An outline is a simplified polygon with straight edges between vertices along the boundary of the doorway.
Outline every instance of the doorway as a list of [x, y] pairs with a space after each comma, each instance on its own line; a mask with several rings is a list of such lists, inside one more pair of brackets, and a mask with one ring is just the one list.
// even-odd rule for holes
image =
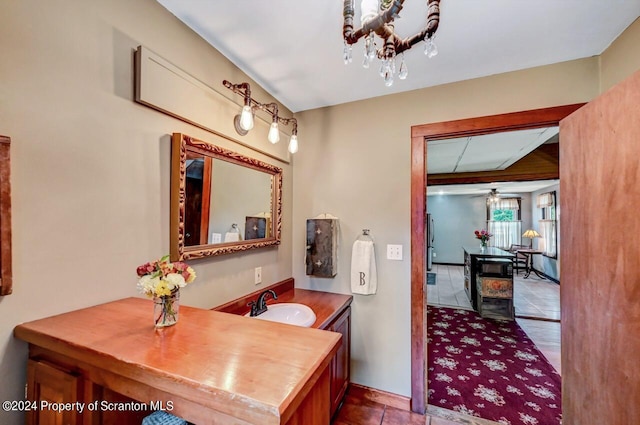
[[[560, 120], [580, 108], [584, 104], [576, 104], [514, 113], [453, 121], [412, 126], [411, 163], [411, 226], [412, 230], [411, 243], [411, 337], [412, 341], [411, 358], [412, 381], [411, 390], [411, 404], [413, 412], [424, 413], [427, 405], [427, 370], [426, 341], [427, 317], [426, 313], [427, 303], [426, 292], [424, 286], [426, 274], [426, 233], [425, 229], [427, 174], [427, 143], [433, 140], [535, 128], [558, 125]], [[491, 182], [495, 177], [478, 177], [475, 182]], [[518, 176], [522, 181], [534, 179], [530, 176]]]

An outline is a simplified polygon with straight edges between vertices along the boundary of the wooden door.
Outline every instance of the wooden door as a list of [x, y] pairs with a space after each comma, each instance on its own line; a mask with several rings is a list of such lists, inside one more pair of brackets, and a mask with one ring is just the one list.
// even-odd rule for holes
[[640, 71], [560, 122], [560, 251], [562, 280], [561, 291], [562, 328], [563, 424], [598, 424], [617, 425], [640, 424], [640, 260], [640, 214]]

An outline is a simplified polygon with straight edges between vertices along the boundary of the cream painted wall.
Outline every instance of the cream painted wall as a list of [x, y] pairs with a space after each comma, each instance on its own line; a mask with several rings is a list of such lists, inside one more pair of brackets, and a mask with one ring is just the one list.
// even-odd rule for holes
[[600, 57], [601, 63], [601, 92], [604, 92], [627, 77], [640, 68], [640, 18], [633, 22], [610, 46]]
[[[27, 345], [12, 337], [12, 329], [19, 323], [125, 297], [137, 296], [135, 268], [140, 264], [169, 252], [170, 133], [182, 132], [204, 140], [213, 140], [212, 134], [133, 102], [133, 51], [141, 43], [212, 87], [220, 87], [223, 79], [240, 82], [249, 79], [154, 0], [72, 0], [4, 0], [0, 11], [0, 133], [12, 137], [13, 241], [14, 294], [0, 298], [0, 400], [22, 400], [26, 373]], [[264, 286], [291, 276], [292, 167], [228, 140], [224, 147], [284, 168], [283, 243], [276, 247], [191, 262], [199, 277], [182, 292], [182, 304], [208, 308], [253, 291], [254, 267], [262, 266]], [[0, 424], [23, 424], [21, 414], [0, 412]], [[274, 100], [252, 81], [252, 95], [266, 103]], [[219, 116], [220, 121], [231, 122], [233, 116]]]
[[[352, 342], [352, 380], [357, 383], [398, 394], [410, 396], [410, 130], [413, 125], [583, 102], [598, 94], [598, 58], [590, 58], [377, 98], [299, 113], [304, 140], [295, 158], [294, 173], [293, 267], [297, 286], [341, 293], [350, 293], [349, 276], [352, 243], [363, 228], [369, 228], [375, 240], [378, 271], [378, 294], [371, 296], [354, 295]], [[340, 238], [337, 276], [333, 279], [308, 278], [304, 271], [305, 219], [327, 212], [340, 218]], [[402, 244], [404, 253], [403, 261], [386, 261], [386, 244]]]
[[[26, 345], [12, 338], [12, 329], [18, 323], [135, 294], [135, 266], [169, 252], [169, 133], [179, 131], [210, 141], [210, 134], [133, 102], [133, 50], [141, 43], [213, 87], [223, 79], [242, 82], [248, 78], [153, 0], [66, 0], [4, 0], [0, 17], [0, 50], [4, 64], [0, 68], [0, 133], [12, 137], [14, 294], [0, 299], [0, 397], [4, 400], [21, 399], [25, 380]], [[409, 140], [411, 125], [587, 101], [599, 93], [598, 58], [591, 58], [305, 112], [300, 117], [300, 151], [294, 158], [294, 166], [280, 163], [229, 141], [223, 146], [284, 168], [283, 242], [280, 247], [192, 262], [199, 276], [195, 283], [183, 292], [182, 303], [206, 308], [253, 291], [253, 267], [262, 266], [265, 285], [295, 275], [298, 286], [348, 294], [348, 278], [351, 244], [363, 227], [370, 228], [376, 241], [379, 270], [379, 293], [371, 297], [355, 296], [353, 315], [353, 381], [406, 396], [410, 389], [409, 305], [410, 287]], [[335, 279], [310, 279], [304, 275], [305, 220], [325, 211], [341, 217], [339, 272]], [[613, 44], [611, 58], [604, 54], [601, 61], [602, 70], [620, 67], [637, 68], [635, 43]], [[401, 243], [404, 248], [404, 261], [392, 262], [383, 259], [387, 243]], [[0, 424], [22, 424], [21, 414], [0, 412]], [[252, 81], [253, 97], [270, 102], [270, 97]], [[637, 41], [637, 22], [629, 34]], [[224, 123], [232, 117], [218, 117]]]

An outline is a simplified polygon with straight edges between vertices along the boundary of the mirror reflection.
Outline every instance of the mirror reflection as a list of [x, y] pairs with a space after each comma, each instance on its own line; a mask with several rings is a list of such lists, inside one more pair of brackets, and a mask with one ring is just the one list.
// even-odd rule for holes
[[282, 170], [269, 164], [238, 154], [215, 145], [180, 134], [174, 134], [172, 147], [171, 250], [172, 259], [191, 259], [278, 244], [280, 240], [280, 222], [282, 179]]
[[239, 166], [230, 162], [205, 156], [199, 153], [188, 152], [186, 163], [185, 214], [185, 246], [215, 244], [257, 239], [264, 239], [270, 237], [271, 213], [271, 175], [254, 169]]

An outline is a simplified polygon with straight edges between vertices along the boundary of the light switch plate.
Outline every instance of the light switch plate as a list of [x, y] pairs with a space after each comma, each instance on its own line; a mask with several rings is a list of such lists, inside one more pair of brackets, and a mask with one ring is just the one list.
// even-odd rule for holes
[[256, 267], [255, 270], [255, 280], [254, 282], [256, 286], [262, 282], [262, 268], [260, 267]]
[[402, 249], [402, 245], [396, 245], [388, 244], [387, 247], [387, 259], [390, 260], [402, 260], [403, 258]]

